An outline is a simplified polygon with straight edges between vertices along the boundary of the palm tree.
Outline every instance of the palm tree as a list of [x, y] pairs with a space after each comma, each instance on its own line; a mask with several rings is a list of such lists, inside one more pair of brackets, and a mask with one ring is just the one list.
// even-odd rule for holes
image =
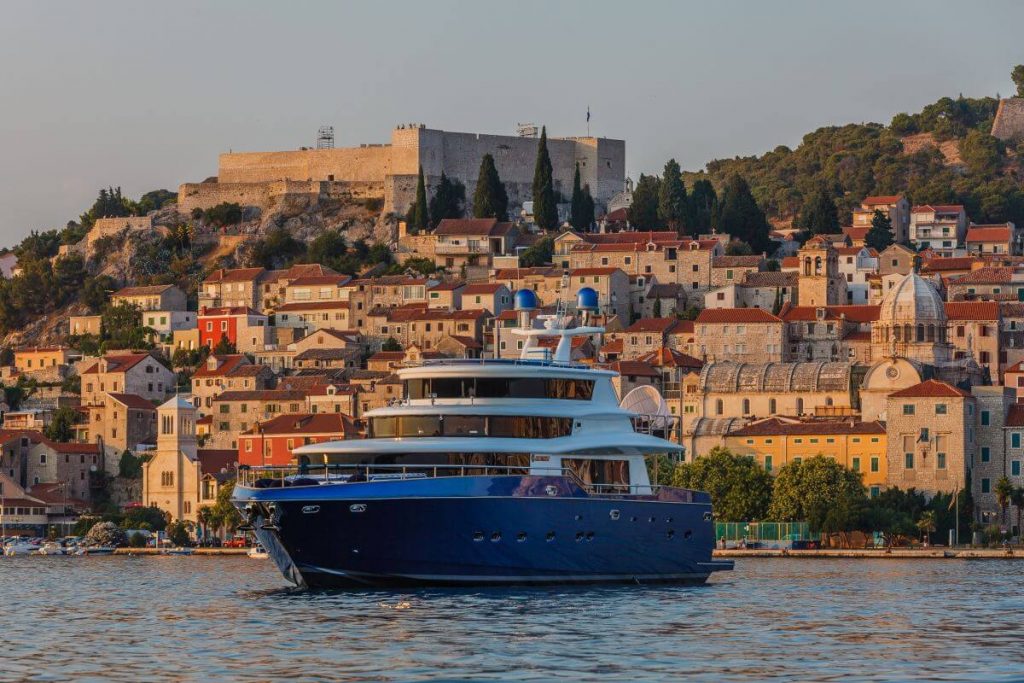
[[1003, 516], [1003, 523], [1005, 526], [1009, 503], [1014, 489], [1009, 479], [1004, 474], [997, 482], [994, 489], [998, 504], [1002, 510]]
[[1020, 542], [1022, 536], [1024, 536], [1024, 530], [1022, 530], [1022, 514], [1024, 514], [1024, 487], [1014, 487], [1010, 500], [1017, 510], [1017, 526], [1018, 542]]
[[922, 541], [927, 545], [930, 541], [930, 534], [936, 531], [936, 514], [934, 510], [925, 510], [917, 522], [916, 526], [922, 535]]
[[208, 532], [213, 526], [215, 522], [215, 516], [213, 508], [209, 506], [202, 506], [197, 511], [197, 522], [201, 531], [203, 538], [206, 538]]

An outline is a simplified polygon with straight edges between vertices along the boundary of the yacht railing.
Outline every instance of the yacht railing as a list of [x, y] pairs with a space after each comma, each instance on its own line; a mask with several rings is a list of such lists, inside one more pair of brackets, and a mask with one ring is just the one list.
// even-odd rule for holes
[[417, 465], [371, 464], [326, 464], [302, 466], [240, 466], [238, 472], [239, 485], [252, 488], [279, 488], [289, 486], [310, 486], [349, 482], [384, 481], [446, 477], [475, 476], [544, 476], [565, 477], [591, 495], [653, 495], [660, 489], [660, 485], [587, 483], [572, 468], [547, 466], [522, 466], [463, 464]]

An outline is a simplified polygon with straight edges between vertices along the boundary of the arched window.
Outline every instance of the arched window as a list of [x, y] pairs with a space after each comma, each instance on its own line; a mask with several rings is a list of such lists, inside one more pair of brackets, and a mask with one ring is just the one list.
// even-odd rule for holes
[[742, 411], [744, 415], [750, 414], [750, 399], [743, 399], [742, 406]]
[[775, 398], [771, 398], [770, 400], [769, 398], [769, 414], [774, 415], [776, 412], [776, 400]]
[[919, 323], [916, 330], [916, 342], [925, 342], [925, 328], [923, 324]]
[[930, 342], [935, 341], [935, 327], [933, 324], [929, 324], [926, 329], [926, 339]]
[[814, 270], [815, 274], [817, 275], [821, 273], [822, 261], [821, 256], [815, 257]]
[[812, 274], [812, 262], [809, 256], [805, 258], [804, 265], [804, 275], [808, 275], [808, 276]]
[[722, 399], [716, 399], [716, 414], [721, 416], [724, 412], [724, 405]]
[[902, 341], [901, 328], [899, 325], [893, 327], [893, 339], [896, 343]]
[[909, 323], [904, 325], [904, 341], [909, 343], [914, 340], [913, 333], [913, 327]]
[[802, 415], [804, 411], [804, 403], [802, 398], [796, 398], [796, 412], [798, 415]]
[[833, 399], [830, 397], [826, 397], [826, 406], [832, 406], [833, 404]]

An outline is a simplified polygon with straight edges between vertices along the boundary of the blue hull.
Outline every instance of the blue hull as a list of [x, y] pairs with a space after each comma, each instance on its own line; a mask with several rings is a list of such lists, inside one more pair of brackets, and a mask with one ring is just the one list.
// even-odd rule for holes
[[731, 563], [711, 561], [715, 533], [706, 494], [664, 488], [655, 496], [594, 497], [562, 477], [512, 476], [478, 476], [258, 489], [238, 487], [234, 500], [241, 510], [256, 502], [251, 518], [256, 534], [286, 578], [300, 586], [315, 587], [414, 585], [557, 584], [603, 582], [704, 582], [712, 571], [731, 568]]

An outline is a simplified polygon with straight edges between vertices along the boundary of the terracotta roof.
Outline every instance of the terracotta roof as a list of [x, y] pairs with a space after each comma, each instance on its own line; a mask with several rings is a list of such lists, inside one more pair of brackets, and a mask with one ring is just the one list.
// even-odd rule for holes
[[352, 279], [349, 275], [327, 274], [325, 275], [310, 275], [297, 278], [289, 283], [289, 286], [305, 286], [328, 285], [342, 286]]
[[[115, 373], [126, 372], [150, 356], [146, 353], [129, 353], [127, 354], [108, 354], [102, 358], [107, 362], [107, 373]], [[99, 374], [100, 363], [96, 363], [81, 374]]]
[[873, 206], [887, 204], [894, 204], [904, 197], [901, 195], [881, 195], [877, 196], [871, 196], [865, 197], [862, 201], [862, 205]]
[[233, 470], [238, 460], [238, 451], [230, 449], [197, 449], [197, 458], [200, 464], [200, 468], [201, 474], [207, 474], [214, 475], [219, 473], [223, 470]]
[[962, 205], [951, 205], [937, 204], [933, 205], [928, 204], [924, 205], [917, 205], [911, 208], [913, 213], [925, 212], [946, 213], [957, 213], [965, 209]]
[[863, 241], [865, 238], [870, 228], [866, 227], [860, 227], [848, 226], [842, 228], [843, 234], [847, 236], [854, 241]]
[[955, 270], [971, 270], [973, 265], [981, 261], [975, 257], [937, 257], [931, 259], [922, 265], [921, 270], [922, 273], [938, 272], [943, 272]]
[[154, 403], [140, 396], [134, 394], [116, 393], [108, 393], [107, 395], [130, 409], [145, 410], [149, 410], [156, 411], [156, 407]]
[[[248, 364], [247, 358], [242, 354], [226, 354], [211, 356], [198, 366], [193, 374], [193, 378], [227, 376], [241, 366]], [[208, 366], [208, 362], [210, 358], [214, 358], [219, 361], [218, 367], [211, 370]]]
[[963, 284], [1007, 284], [1011, 282], [1014, 274], [1014, 269], [1009, 267], [985, 267], [976, 269], [957, 278], [954, 283], [958, 285]]
[[533, 276], [548, 277], [561, 277], [562, 270], [552, 267], [527, 267], [523, 268], [508, 268], [495, 271], [493, 278], [497, 280], [513, 280], [525, 278]]
[[1024, 404], [1016, 403], [1011, 405], [1005, 422], [1005, 426], [1010, 427], [1024, 427]]
[[463, 290], [463, 296], [485, 294], [494, 294], [503, 289], [508, 289], [505, 285], [501, 283], [482, 282], [482, 283], [467, 284]]
[[677, 233], [670, 231], [623, 231], [612, 233], [572, 233], [577, 235], [585, 242], [592, 244], [645, 244], [649, 242], [679, 242], [680, 238]]
[[712, 259], [712, 267], [718, 268], [758, 267], [763, 260], [761, 256], [757, 255], [724, 255], [722, 256], [717, 256]]
[[791, 271], [764, 271], [762, 272], [749, 272], [745, 274], [743, 281], [738, 284], [738, 286], [750, 288], [765, 287], [794, 287], [798, 285], [799, 279], [799, 273]]
[[746, 436], [795, 435], [825, 435], [830, 434], [841, 435], [886, 434], [885, 428], [879, 421], [861, 422], [852, 422], [848, 420], [840, 420], [797, 422], [788, 422], [774, 417], [751, 423], [733, 431], [729, 432], [729, 436], [740, 437]]
[[1000, 307], [998, 302], [992, 301], [959, 301], [957, 302], [945, 302], [945, 309], [948, 320], [981, 320], [985, 321], [996, 320], [1000, 319]]
[[373, 361], [373, 362], [388, 361], [400, 361], [404, 359], [405, 355], [405, 351], [379, 351], [368, 357], [368, 362]]
[[302, 435], [314, 434], [341, 435], [347, 435], [355, 431], [352, 419], [342, 413], [301, 413], [281, 415], [270, 420], [259, 424], [258, 431], [255, 426], [242, 435], [252, 435], [261, 433], [267, 435], [287, 435], [291, 434]]
[[1007, 243], [1011, 241], [1013, 236], [1013, 230], [1008, 226], [983, 226], [977, 225], [969, 228], [966, 234], [965, 242], [992, 242]]
[[659, 298], [677, 298], [686, 291], [680, 283], [658, 283], [651, 286], [647, 294], [648, 299]]
[[1004, 372], [1009, 373], [1017, 373], [1024, 372], [1024, 361], [1019, 361], [1006, 368]]
[[893, 393], [888, 396], [892, 398], [959, 398], [968, 397], [970, 394], [945, 382], [933, 379], [931, 379], [908, 388]]
[[222, 269], [213, 272], [205, 281], [206, 283], [227, 282], [246, 282], [253, 281], [257, 279], [267, 271], [261, 267], [256, 268]]
[[838, 305], [822, 307], [808, 306], [793, 306], [784, 308], [780, 313], [780, 317], [789, 322], [811, 322], [816, 321], [819, 308], [824, 308], [826, 312], [826, 319], [837, 320], [844, 315], [849, 322], [864, 323], [870, 323], [878, 320], [880, 311], [880, 305], [861, 304], [863, 305]]
[[486, 218], [484, 219], [443, 219], [434, 231], [434, 235], [451, 236], [498, 236], [506, 234], [512, 227], [511, 223], [501, 222], [494, 218]]
[[781, 268], [799, 268], [799, 256], [790, 256], [784, 257], [781, 261]]
[[312, 360], [344, 360], [352, 357], [355, 350], [339, 348], [312, 348], [301, 352], [294, 357], [295, 361]]
[[447, 335], [452, 339], [461, 345], [469, 349], [479, 349], [483, 346], [475, 339], [465, 335]]
[[1000, 311], [1003, 318], [1024, 318], [1024, 303], [1014, 302], [998, 302], [1000, 306]]
[[620, 360], [602, 365], [624, 376], [660, 377], [660, 373], [647, 363], [636, 360]]
[[701, 311], [696, 320], [696, 324], [743, 323], [781, 323], [782, 319], [768, 312], [758, 308], [723, 308], [719, 309], [705, 309]]
[[614, 267], [584, 267], [571, 270], [569, 274], [571, 277], [584, 276], [608, 276], [621, 269]]
[[160, 294], [174, 287], [174, 285], [166, 284], [164, 285], [136, 286], [123, 288], [114, 293], [111, 297], [124, 297], [147, 296], [151, 296]]
[[466, 286], [466, 283], [461, 281], [450, 281], [448, 282], [441, 282], [431, 287], [430, 286], [430, 291], [452, 291]]
[[675, 318], [641, 318], [624, 330], [625, 333], [639, 333], [650, 332], [667, 333], [677, 326], [678, 322]]
[[602, 353], [611, 354], [615, 353], [619, 354], [623, 353], [624, 347], [624, 340], [620, 338], [618, 339], [612, 340], [602, 345], [601, 349]]
[[647, 363], [654, 367], [674, 367], [699, 368], [703, 366], [703, 361], [668, 347], [663, 347], [643, 355], [636, 360]]

